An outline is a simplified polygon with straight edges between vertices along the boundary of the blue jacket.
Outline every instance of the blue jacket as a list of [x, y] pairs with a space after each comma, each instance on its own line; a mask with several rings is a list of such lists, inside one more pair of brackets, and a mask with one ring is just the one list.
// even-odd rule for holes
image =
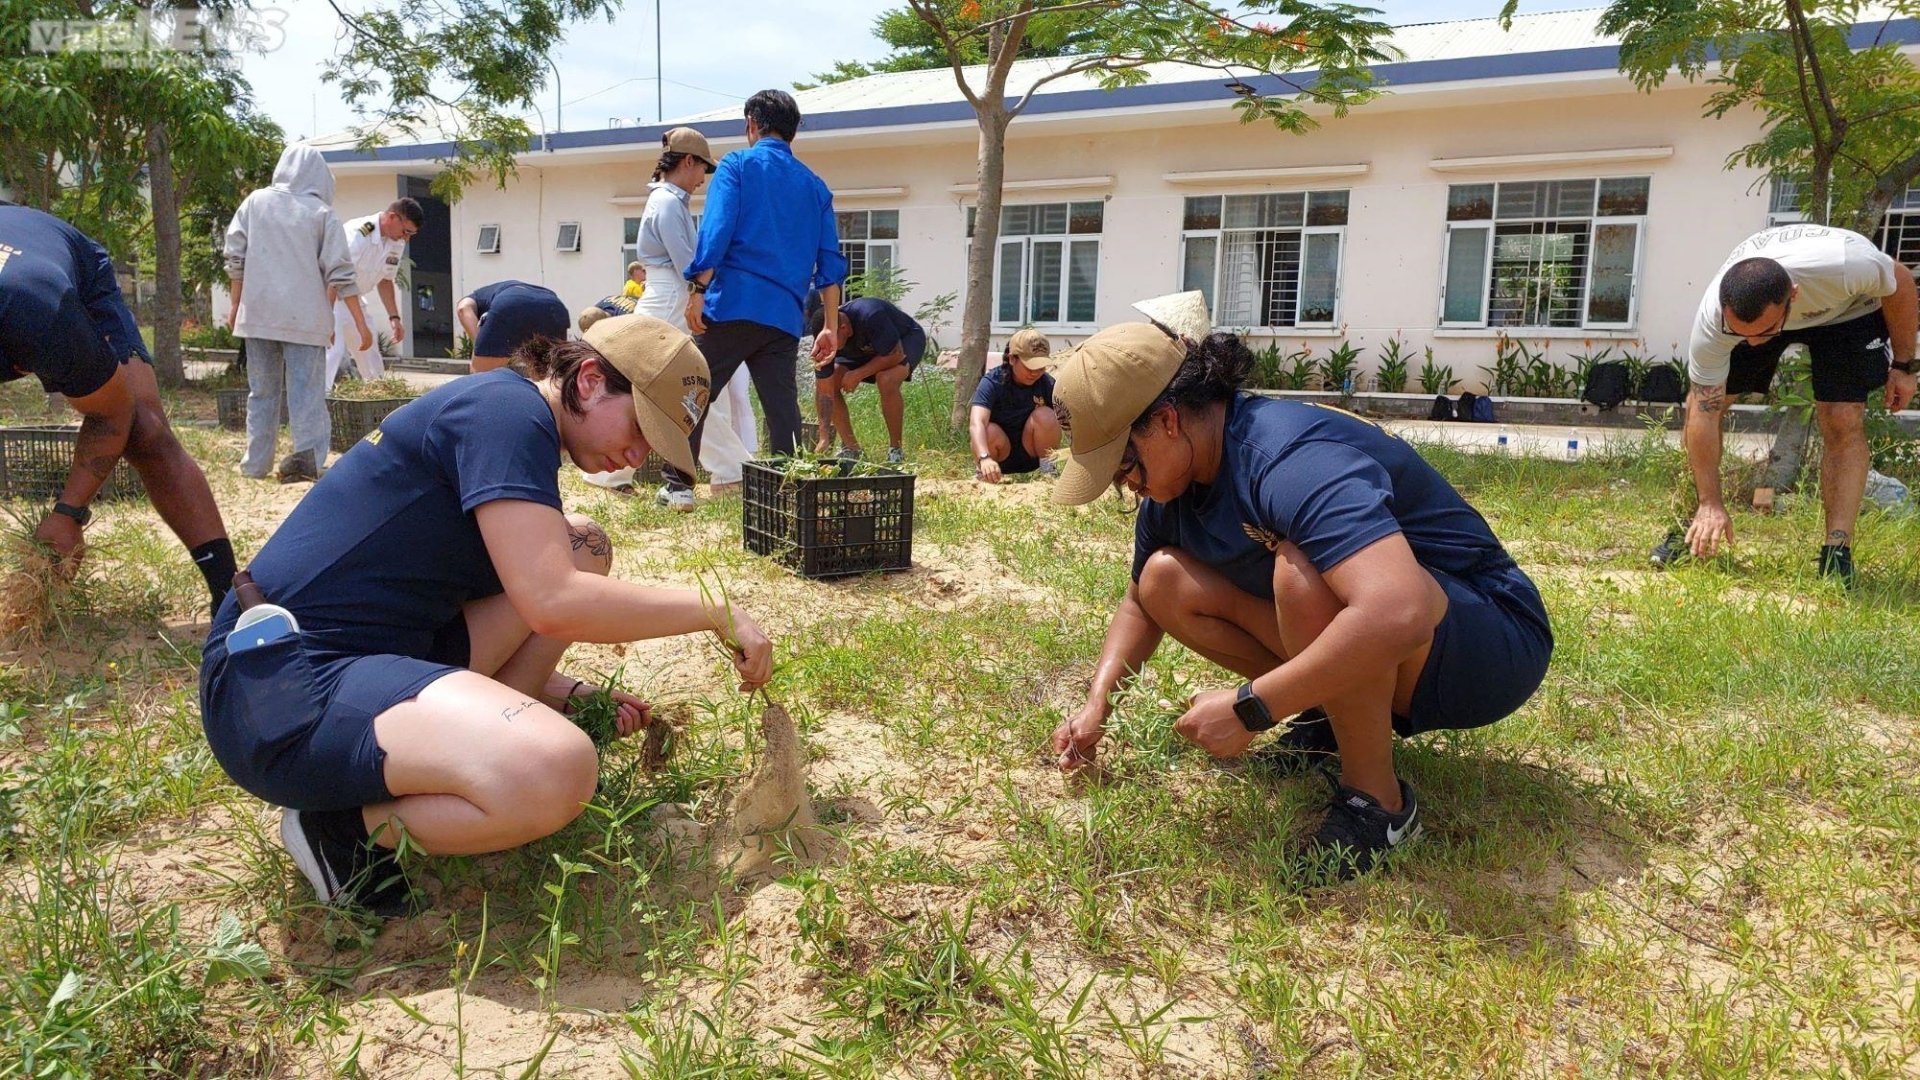
[[703, 309], [708, 322], [749, 320], [798, 337], [803, 329], [803, 303], [809, 289], [843, 284], [848, 265], [839, 248], [831, 193], [823, 181], [796, 159], [786, 141], [769, 136], [722, 159], [711, 183], [700, 225], [696, 256], [684, 272], [689, 280], [710, 269], [715, 271]]

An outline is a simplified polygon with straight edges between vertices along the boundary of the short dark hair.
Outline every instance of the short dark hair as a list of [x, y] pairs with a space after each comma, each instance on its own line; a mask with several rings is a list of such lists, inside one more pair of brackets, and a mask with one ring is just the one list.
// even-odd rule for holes
[[801, 114], [793, 98], [783, 91], [770, 89], [758, 92], [748, 99], [744, 108], [744, 116], [755, 123], [762, 132], [772, 134], [788, 142], [794, 139], [801, 122]]
[[824, 306], [823, 299], [816, 289], [808, 293], [805, 303], [804, 324], [804, 336], [817, 336], [824, 328]]
[[1131, 425], [1134, 430], [1140, 430], [1162, 409], [1172, 407], [1188, 412], [1196, 412], [1219, 402], [1231, 401], [1247, 382], [1256, 363], [1254, 355], [1237, 335], [1215, 331], [1199, 342], [1186, 342], [1186, 356], [1165, 388]]
[[559, 386], [563, 406], [571, 415], [582, 416], [583, 404], [578, 393], [577, 376], [585, 361], [590, 359], [599, 361], [608, 392], [615, 395], [633, 393], [631, 381], [590, 344], [583, 340], [558, 340], [542, 335], [537, 335], [518, 348], [508, 362], [511, 368], [533, 381], [551, 380]]
[[424, 214], [421, 206], [416, 200], [410, 197], [404, 197], [395, 201], [389, 206], [388, 210], [401, 216], [417, 228], [424, 226]]
[[1743, 321], [1756, 320], [1771, 305], [1784, 303], [1789, 299], [1793, 285], [1792, 279], [1783, 266], [1772, 258], [1752, 257], [1733, 264], [1722, 277], [1719, 290], [1719, 301], [1734, 317]]

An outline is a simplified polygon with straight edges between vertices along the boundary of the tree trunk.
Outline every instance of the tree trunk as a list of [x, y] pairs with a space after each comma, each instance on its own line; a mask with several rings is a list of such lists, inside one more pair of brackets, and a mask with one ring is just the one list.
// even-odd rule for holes
[[1810, 411], [1793, 408], [1784, 410], [1768, 459], [1767, 466], [1757, 486], [1770, 488], [1781, 492], [1793, 490], [1802, 471], [1811, 434]]
[[998, 253], [999, 223], [1002, 211], [1006, 132], [1012, 118], [1007, 114], [1002, 96], [985, 96], [977, 118], [980, 129], [975, 221], [968, 260], [966, 295], [963, 308], [962, 333], [956, 372], [956, 391], [949, 422], [954, 431], [966, 431], [972, 395], [983, 374], [993, 314], [993, 266]]
[[153, 358], [156, 377], [160, 385], [177, 387], [185, 382], [180, 340], [183, 293], [181, 273], [181, 242], [179, 200], [171, 154], [170, 137], [164, 124], [156, 123], [148, 130], [146, 141], [148, 155], [150, 194], [156, 257], [156, 293], [153, 305]]

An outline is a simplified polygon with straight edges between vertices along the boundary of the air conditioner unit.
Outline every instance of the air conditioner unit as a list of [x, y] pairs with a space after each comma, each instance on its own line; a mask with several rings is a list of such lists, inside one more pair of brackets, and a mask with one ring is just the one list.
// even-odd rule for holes
[[581, 227], [579, 222], [559, 222], [555, 246], [557, 251], [568, 252], [579, 252], [581, 248]]
[[476, 249], [479, 254], [498, 254], [500, 250], [500, 226], [496, 224], [484, 224], [479, 227], [477, 245]]

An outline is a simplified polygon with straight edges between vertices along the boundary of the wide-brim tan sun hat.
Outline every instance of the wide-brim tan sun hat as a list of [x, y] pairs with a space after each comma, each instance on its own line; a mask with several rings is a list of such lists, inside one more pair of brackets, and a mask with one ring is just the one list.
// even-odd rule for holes
[[634, 409], [641, 430], [651, 448], [684, 473], [692, 475], [696, 464], [690, 445], [690, 435], [706, 409], [710, 392], [710, 368], [690, 336], [658, 318], [639, 314], [603, 317], [584, 332], [584, 340], [632, 383]]
[[1204, 294], [1197, 289], [1157, 297], [1137, 302], [1132, 306], [1168, 332], [1197, 344], [1204, 341], [1212, 331], [1213, 323]]
[[1125, 323], [1101, 331], [1059, 357], [1055, 371], [1055, 407], [1063, 427], [1072, 435], [1071, 454], [1053, 490], [1053, 502], [1066, 505], [1082, 505], [1096, 499], [1110, 487], [1126, 448], [1133, 423], [1166, 388], [1186, 358], [1186, 347], [1153, 323]]

